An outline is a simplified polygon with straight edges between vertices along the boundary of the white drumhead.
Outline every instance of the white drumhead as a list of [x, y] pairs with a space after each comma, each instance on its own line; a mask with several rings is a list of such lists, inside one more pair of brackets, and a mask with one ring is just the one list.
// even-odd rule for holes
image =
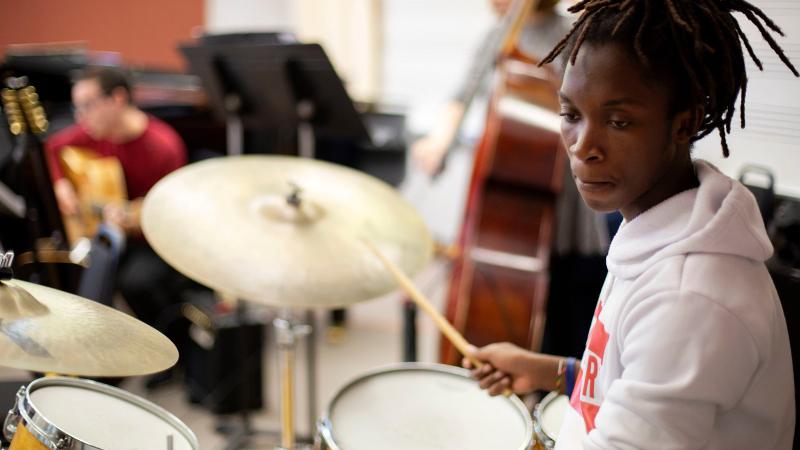
[[193, 446], [181, 432], [154, 412], [136, 404], [114, 396], [88, 388], [88, 383], [87, 388], [71, 385], [46, 385], [29, 392], [32, 406], [50, 423], [63, 432], [83, 442], [102, 449], [129, 450], [150, 450], [167, 449], [167, 435], [173, 435], [173, 450], [194, 450]]
[[541, 419], [541, 426], [544, 433], [553, 440], [556, 440], [561, 428], [566, 411], [569, 406], [569, 398], [565, 395], [559, 395], [549, 402], [542, 408]]
[[521, 410], [525, 408], [515, 397], [516, 403], [505, 397], [491, 397], [479, 388], [476, 381], [450, 371], [418, 370], [404, 370], [400, 369], [377, 373], [354, 382], [338, 395], [330, 409], [329, 417], [333, 440], [339, 448], [349, 450], [373, 450], [377, 448], [396, 450], [444, 449], [465, 450], [515, 450], [527, 448], [531, 438], [529, 423]]

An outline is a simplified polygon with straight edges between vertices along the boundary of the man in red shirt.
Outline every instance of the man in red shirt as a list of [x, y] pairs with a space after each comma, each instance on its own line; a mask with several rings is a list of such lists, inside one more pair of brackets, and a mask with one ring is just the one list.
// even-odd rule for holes
[[[85, 71], [78, 77], [72, 89], [72, 95], [76, 124], [53, 135], [47, 142], [46, 152], [57, 198], [62, 211], [67, 214], [75, 213], [78, 205], [74, 187], [63, 175], [59, 160], [60, 152], [66, 145], [88, 148], [94, 151], [100, 156], [114, 156], [119, 160], [124, 172], [128, 192], [131, 203], [139, 203], [150, 188], [162, 177], [185, 164], [187, 159], [186, 150], [181, 138], [170, 126], [158, 119], [143, 112], [131, 103], [131, 89], [128, 80], [120, 70], [112, 68], [93, 68]], [[104, 211], [105, 219], [114, 222], [125, 219], [121, 224], [129, 231], [135, 231], [139, 224], [132, 218], [125, 218], [121, 207], [115, 206]]]
[[67, 146], [83, 147], [92, 150], [100, 156], [112, 156], [118, 159], [123, 170], [130, 203], [127, 207], [115, 204], [106, 205], [103, 210], [103, 220], [120, 227], [128, 236], [126, 249], [120, 261], [117, 278], [117, 287], [139, 319], [157, 328], [171, 338], [179, 348], [186, 338], [185, 327], [178, 318], [179, 291], [189, 282], [156, 255], [142, 237], [137, 211], [145, 195], [156, 182], [169, 173], [186, 164], [187, 154], [185, 146], [178, 134], [167, 124], [137, 108], [132, 102], [130, 83], [122, 70], [114, 68], [88, 68], [78, 76], [72, 88], [72, 102], [77, 123], [51, 136], [46, 143], [46, 154], [59, 207], [65, 215], [75, 214], [79, 208], [75, 187], [63, 174], [60, 159], [61, 150]]

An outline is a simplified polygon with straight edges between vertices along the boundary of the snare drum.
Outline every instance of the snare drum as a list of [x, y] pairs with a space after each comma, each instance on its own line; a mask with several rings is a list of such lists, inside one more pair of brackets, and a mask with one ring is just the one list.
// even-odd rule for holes
[[4, 434], [11, 443], [9, 450], [96, 450], [100, 449], [129, 450], [197, 450], [199, 446], [193, 432], [177, 418], [159, 406], [120, 389], [89, 380], [53, 377], [37, 379], [18, 391], [15, 405], [6, 417], [3, 429]]
[[549, 392], [536, 407], [534, 411], [534, 428], [537, 440], [536, 450], [551, 450], [555, 448], [556, 438], [558, 436], [566, 411], [569, 406], [569, 400], [567, 396], [556, 392]]
[[491, 397], [479, 388], [477, 382], [469, 378], [467, 369], [435, 364], [405, 363], [375, 370], [350, 382], [335, 395], [318, 424], [317, 446], [324, 450], [373, 450], [377, 448], [396, 450], [440, 449], [469, 450], [530, 450], [533, 444], [533, 424], [525, 405], [516, 397]]

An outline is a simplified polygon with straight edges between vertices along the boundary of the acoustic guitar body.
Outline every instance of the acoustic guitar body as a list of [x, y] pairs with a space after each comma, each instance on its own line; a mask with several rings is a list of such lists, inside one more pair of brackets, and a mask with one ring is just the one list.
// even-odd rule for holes
[[101, 157], [91, 150], [78, 147], [68, 146], [61, 150], [61, 162], [65, 177], [74, 185], [80, 204], [80, 210], [77, 216], [64, 216], [65, 229], [69, 240], [71, 244], [83, 237], [93, 237], [102, 219], [102, 206], [112, 203], [126, 204], [128, 198], [123, 169], [118, 159], [114, 157]]

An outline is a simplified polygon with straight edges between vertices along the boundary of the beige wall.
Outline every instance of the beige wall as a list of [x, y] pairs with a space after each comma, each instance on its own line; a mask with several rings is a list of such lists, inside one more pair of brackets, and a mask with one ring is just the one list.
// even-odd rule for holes
[[173, 69], [184, 69], [184, 61], [176, 49], [179, 42], [190, 40], [194, 28], [204, 25], [204, 0], [147, 0], [125, 1], [91, 0], [27, 0], [6, 5], [0, 15], [0, 50], [4, 51], [9, 44], [22, 43], [39, 43], [61, 41], [85, 41], [89, 49], [120, 52], [126, 63]]
[[328, 0], [323, 2], [316, 0], [296, 0], [294, 4], [295, 12], [296, 33], [299, 39], [306, 42], [317, 42], [322, 45], [353, 98], [364, 101], [375, 101], [379, 99], [381, 91], [382, 73], [383, 20], [381, 8], [381, 0]]

